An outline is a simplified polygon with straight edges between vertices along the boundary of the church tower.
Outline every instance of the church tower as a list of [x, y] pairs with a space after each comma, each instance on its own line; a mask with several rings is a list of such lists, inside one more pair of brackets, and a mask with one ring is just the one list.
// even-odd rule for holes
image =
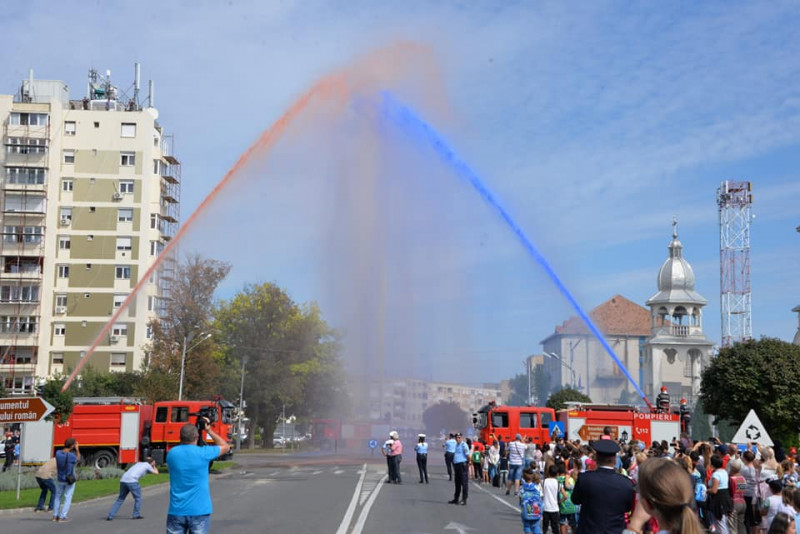
[[644, 376], [644, 392], [653, 400], [663, 386], [667, 386], [672, 405], [677, 405], [681, 397], [685, 397], [691, 406], [695, 404], [699, 393], [701, 372], [710, 355], [713, 342], [706, 337], [703, 331], [702, 310], [708, 301], [695, 291], [695, 276], [691, 266], [683, 256], [683, 247], [678, 238], [677, 217], [673, 222], [673, 238], [669, 245], [669, 257], [661, 267], [658, 276], [658, 292], [645, 303], [651, 309], [651, 336], [647, 342]]

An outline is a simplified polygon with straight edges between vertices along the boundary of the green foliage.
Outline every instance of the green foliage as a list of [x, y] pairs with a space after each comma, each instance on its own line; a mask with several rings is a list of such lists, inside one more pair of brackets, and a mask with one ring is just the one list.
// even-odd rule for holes
[[537, 405], [541, 405], [549, 396], [551, 387], [549, 375], [545, 372], [544, 365], [535, 365], [532, 377], [533, 387], [533, 393], [535, 396]]
[[528, 382], [526, 373], [521, 373], [516, 375], [509, 381], [510, 393], [508, 398], [506, 404], [510, 406], [525, 406], [527, 403]]
[[754, 409], [774, 441], [777, 437], [785, 444], [796, 442], [800, 426], [796, 408], [800, 405], [800, 347], [774, 338], [764, 338], [735, 344], [731, 347], [722, 348], [702, 374], [700, 398], [708, 412], [738, 427], [750, 409]]
[[565, 387], [549, 396], [546, 406], [554, 409], [555, 410], [560, 410], [566, 407], [566, 402], [574, 401], [588, 403], [592, 402], [591, 398], [577, 390], [570, 387]]
[[70, 389], [62, 393], [62, 388], [66, 380], [65, 376], [58, 375], [47, 380], [40, 390], [40, 396], [54, 407], [54, 411], [45, 420], [59, 420], [63, 421], [67, 420], [72, 412], [73, 406], [73, 395]]
[[448, 432], [455, 431], [463, 432], [470, 423], [469, 414], [460, 408], [457, 403], [440, 401], [440, 402], [429, 407], [424, 411], [422, 417], [424, 425], [429, 436], [438, 436], [443, 428]]
[[140, 380], [140, 373], [121, 373], [99, 372], [92, 367], [87, 365], [82, 371], [80, 377], [71, 388], [72, 393], [74, 397], [98, 397], [115, 396], [130, 397], [136, 394], [137, 385]]
[[[247, 286], [230, 300], [220, 304], [215, 314], [215, 326], [221, 347], [227, 347], [223, 355], [226, 364], [223, 376], [229, 377], [226, 393], [230, 398], [237, 398], [244, 363], [244, 395], [252, 428], [263, 428], [262, 441], [271, 447], [276, 421], [284, 406], [287, 414], [303, 419], [342, 413], [347, 397], [341, 361], [339, 335], [326, 324], [316, 304], [299, 306], [279, 287], [270, 283]], [[251, 447], [255, 447], [255, 440], [251, 440]]]

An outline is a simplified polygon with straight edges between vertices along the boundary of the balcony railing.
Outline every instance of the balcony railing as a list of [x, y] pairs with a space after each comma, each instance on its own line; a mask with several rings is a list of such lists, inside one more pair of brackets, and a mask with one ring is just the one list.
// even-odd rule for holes
[[683, 325], [672, 325], [670, 328], [671, 335], [678, 337], [688, 337], [690, 334], [690, 327]]

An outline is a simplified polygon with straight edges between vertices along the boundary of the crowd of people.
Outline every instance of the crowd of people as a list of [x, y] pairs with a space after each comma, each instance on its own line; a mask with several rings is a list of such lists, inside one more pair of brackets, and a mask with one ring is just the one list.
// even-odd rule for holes
[[[744, 447], [722, 443], [716, 438], [705, 441], [694, 441], [685, 433], [670, 443], [663, 441], [647, 445], [639, 441], [612, 440], [612, 429], [608, 426], [599, 440], [584, 442], [557, 437], [547, 444], [537, 444], [519, 434], [507, 442], [491, 436], [487, 442], [473, 441], [457, 433], [450, 434], [443, 444], [448, 479], [454, 482], [454, 497], [448, 503], [466, 505], [469, 495], [469, 482], [493, 485], [498, 492], [519, 501], [524, 532], [539, 534], [692, 534], [706, 532], [725, 534], [794, 534], [800, 515], [800, 491], [796, 449], [784, 450], [751, 443]], [[394, 431], [385, 448], [390, 475], [399, 484], [399, 438]], [[421, 434], [415, 447], [421, 483], [428, 482], [427, 464], [428, 444]]]

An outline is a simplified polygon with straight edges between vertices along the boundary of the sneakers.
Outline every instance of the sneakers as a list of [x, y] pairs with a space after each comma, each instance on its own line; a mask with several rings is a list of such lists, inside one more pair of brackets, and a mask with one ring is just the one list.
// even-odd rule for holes
[[459, 503], [462, 505], [467, 505], [467, 503], [466, 499], [464, 499]]
[[453, 499], [453, 500], [448, 501], [448, 504], [458, 504], [459, 501], [457, 499]]
[[59, 518], [56, 516], [55, 516], [52, 518], [52, 522], [59, 522]]
[[136, 520], [141, 519], [145, 518], [144, 517], [140, 515], [140, 516], [133, 517], [132, 519]]
[[113, 519], [112, 517], [108, 517], [107, 516], [106, 521], [112, 521]]
[[71, 520], [70, 518], [66, 517], [65, 518], [61, 518], [60, 517], [59, 522], [70, 522]]
[[510, 495], [510, 489], [508, 490], [506, 490], [505, 495]]

